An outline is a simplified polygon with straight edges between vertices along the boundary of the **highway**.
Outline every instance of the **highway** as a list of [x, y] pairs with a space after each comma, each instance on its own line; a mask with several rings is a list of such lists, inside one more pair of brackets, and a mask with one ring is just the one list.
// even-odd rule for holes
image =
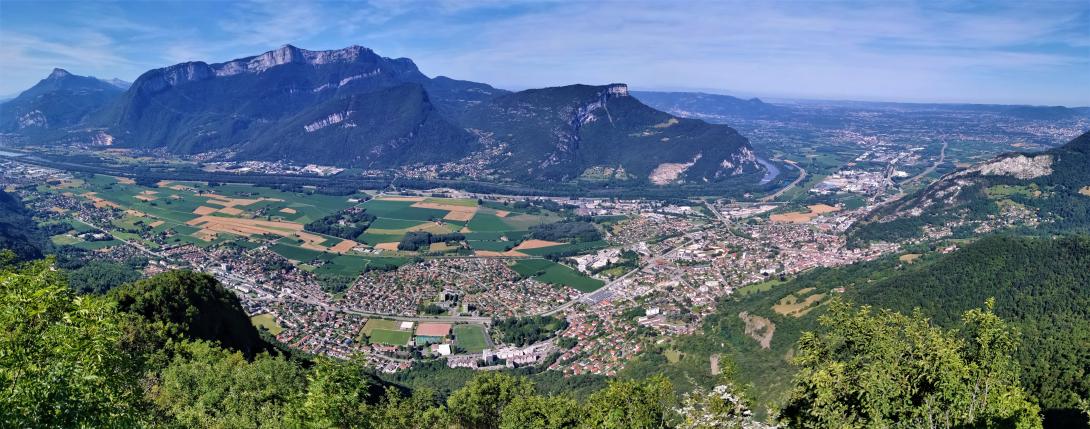
[[799, 170], [799, 176], [792, 182], [783, 188], [772, 194], [762, 198], [758, 201], [767, 202], [774, 200], [800, 183], [807, 177], [807, 171], [794, 161], [786, 160], [782, 161], [793, 166]]

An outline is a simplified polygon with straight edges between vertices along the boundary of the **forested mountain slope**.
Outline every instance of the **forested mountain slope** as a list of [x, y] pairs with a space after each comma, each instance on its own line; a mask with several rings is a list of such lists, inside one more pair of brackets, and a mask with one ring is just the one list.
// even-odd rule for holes
[[905, 198], [877, 209], [863, 221], [853, 226], [849, 233], [852, 241], [860, 244], [870, 241], [891, 241], [915, 238], [926, 235], [934, 237], [962, 237], [1004, 229], [1012, 228], [1024, 233], [1090, 232], [1090, 131], [1060, 147], [1033, 154], [1007, 154], [986, 162], [948, 174], [929, 186]]
[[0, 132], [27, 134], [33, 135], [62, 130], [66, 127], [77, 125], [88, 115], [119, 96], [124, 90], [113, 84], [91, 77], [74, 75], [62, 69], [54, 69], [50, 75], [12, 100], [0, 104]]
[[747, 140], [728, 126], [708, 124], [699, 120], [680, 118], [649, 107], [630, 95], [624, 83], [600, 86], [577, 85], [530, 90], [498, 96], [468, 109], [462, 122], [468, 127], [489, 132], [497, 142], [509, 149], [509, 156], [500, 162], [500, 167], [518, 175], [557, 180], [580, 178], [623, 181], [632, 180], [657, 184], [714, 182], [758, 172], [761, 168]]
[[31, 214], [23, 205], [15, 195], [0, 190], [0, 249], [7, 249], [12, 251], [18, 259], [23, 260], [27, 259], [40, 258], [48, 246], [45, 236], [39, 230]]
[[[1019, 330], [1021, 345], [1017, 354], [1023, 386], [1040, 401], [1048, 427], [1078, 427], [1087, 420], [1076, 410], [1078, 399], [1090, 396], [1090, 235], [1078, 235], [1047, 238], [992, 236], [970, 244], [950, 254], [931, 252], [909, 264], [894, 256], [871, 262], [807, 272], [770, 290], [725, 299], [706, 322], [702, 334], [679, 340], [677, 346], [687, 356], [680, 365], [672, 365], [651, 353], [632, 367], [640, 374], [686, 367], [685, 361], [694, 362], [693, 370], [706, 370], [708, 356], [713, 353], [729, 353], [739, 365], [742, 380], [752, 383], [759, 404], [771, 406], [784, 399], [795, 369], [791, 365], [801, 333], [818, 329], [817, 319], [824, 314], [831, 299], [835, 299], [908, 313], [918, 308], [939, 326], [956, 326], [965, 310], [981, 307], [990, 296], [996, 299], [995, 312]], [[766, 335], [772, 336], [766, 349], [757, 341]], [[682, 370], [675, 378], [692, 377]], [[758, 328], [757, 320], [768, 323]]]

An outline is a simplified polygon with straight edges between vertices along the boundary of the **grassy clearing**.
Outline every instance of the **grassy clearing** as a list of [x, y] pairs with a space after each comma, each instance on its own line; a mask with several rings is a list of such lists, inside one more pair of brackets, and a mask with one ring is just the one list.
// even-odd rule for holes
[[55, 246], [73, 245], [82, 241], [82, 240], [76, 237], [66, 234], [62, 234], [51, 237], [51, 241]]
[[785, 283], [777, 279], [770, 279], [765, 281], [749, 285], [736, 290], [735, 293], [740, 296], [746, 296], [753, 293], [763, 292], [767, 291], [780, 284]]
[[456, 345], [470, 353], [477, 353], [489, 347], [486, 340], [486, 333], [483, 326], [477, 325], [463, 324], [465, 325], [457, 325], [453, 327], [453, 332], [455, 336]]
[[269, 331], [269, 333], [275, 336], [282, 332], [283, 328], [276, 322], [274, 315], [266, 313], [267, 314], [262, 314], [251, 317], [251, 323], [258, 329], [264, 328]]

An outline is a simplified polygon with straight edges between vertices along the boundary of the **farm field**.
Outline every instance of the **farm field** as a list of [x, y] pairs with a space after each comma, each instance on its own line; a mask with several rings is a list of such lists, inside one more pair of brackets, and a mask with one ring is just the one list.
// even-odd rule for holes
[[[396, 253], [396, 244], [409, 232], [427, 232], [435, 235], [462, 233], [470, 250], [486, 252], [481, 254], [486, 256], [494, 252], [504, 252], [514, 247], [527, 235], [532, 226], [559, 221], [560, 217], [552, 213], [530, 214], [500, 209], [503, 205], [490, 202], [480, 205], [476, 199], [459, 199], [428, 197], [378, 196], [361, 204], [368, 214], [377, 217], [356, 240], [371, 246]], [[557, 243], [562, 246], [568, 243]]]
[[456, 345], [470, 353], [478, 353], [487, 348], [488, 344], [485, 338], [487, 334], [482, 326], [469, 324], [453, 326], [453, 331], [455, 338]]
[[[156, 187], [142, 186], [128, 179], [94, 174], [84, 179], [67, 181], [45, 190], [81, 197], [100, 207], [112, 207], [125, 210], [125, 217], [114, 222], [115, 229], [134, 233], [124, 238], [141, 241], [150, 248], [183, 244], [193, 244], [203, 247], [228, 241], [263, 241], [265, 236], [291, 237], [300, 241], [298, 245], [312, 250], [327, 251], [334, 247], [343, 253], [355, 245], [342, 239], [302, 231], [304, 224], [353, 205], [346, 197], [290, 192], [243, 184], [227, 184], [212, 186], [202, 182], [183, 182], [161, 181]], [[160, 244], [139, 239], [139, 230], [165, 235]]]
[[604, 285], [603, 281], [585, 276], [573, 269], [564, 265], [544, 259], [526, 259], [515, 262], [511, 267], [515, 271], [525, 277], [533, 277], [538, 280], [545, 283], [569, 286], [582, 292], [592, 292], [600, 288]]

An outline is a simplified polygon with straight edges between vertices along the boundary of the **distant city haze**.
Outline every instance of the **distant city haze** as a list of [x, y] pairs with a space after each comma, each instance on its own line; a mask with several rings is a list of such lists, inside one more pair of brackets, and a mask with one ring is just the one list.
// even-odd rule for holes
[[429, 76], [445, 75], [514, 90], [576, 83], [599, 84], [622, 81], [639, 90], [694, 90], [760, 97], [1090, 106], [1090, 1], [956, 3], [916, 2], [740, 2], [720, 1], [638, 2], [374, 1], [366, 3], [242, 2], [3, 2], [0, 17], [0, 96], [15, 96], [59, 67], [76, 74], [131, 81], [147, 70], [186, 61], [220, 62], [262, 53], [288, 43], [311, 50], [366, 46], [387, 57], [409, 57]]

